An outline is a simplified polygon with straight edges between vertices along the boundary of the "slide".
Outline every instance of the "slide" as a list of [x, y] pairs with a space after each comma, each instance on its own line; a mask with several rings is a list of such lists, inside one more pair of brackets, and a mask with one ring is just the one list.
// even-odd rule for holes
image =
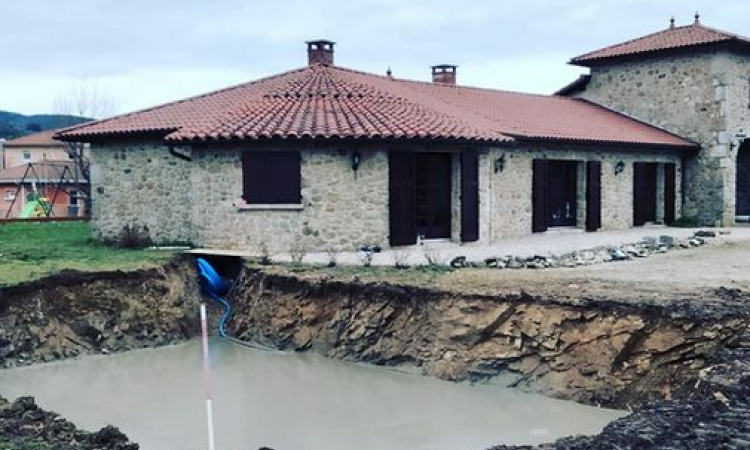
[[28, 201], [26, 205], [19, 216], [19, 218], [26, 219], [30, 218], [43, 217], [48, 216], [50, 206], [46, 199], [42, 197], [32, 200]]

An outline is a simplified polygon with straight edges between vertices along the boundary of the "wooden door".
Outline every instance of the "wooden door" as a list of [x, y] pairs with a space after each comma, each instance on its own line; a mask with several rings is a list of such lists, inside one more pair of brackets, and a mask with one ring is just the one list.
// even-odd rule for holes
[[479, 240], [479, 217], [478, 156], [476, 150], [466, 150], [462, 151], [461, 158], [461, 242], [473, 242]]
[[427, 239], [450, 238], [451, 234], [451, 153], [418, 153], [416, 157], [415, 197], [416, 204], [415, 213], [417, 233]]
[[664, 221], [666, 224], [670, 224], [674, 222], [676, 218], [676, 164], [672, 163], [668, 163], [664, 165]]
[[417, 232], [416, 227], [415, 208], [416, 204], [415, 187], [416, 158], [414, 152], [389, 152], [389, 212], [390, 246], [411, 245], [416, 243]]
[[569, 226], [575, 226], [577, 222], [577, 162], [573, 161], [563, 161], [553, 160], [548, 162], [548, 226], [552, 227]]
[[533, 159], [532, 186], [532, 232], [545, 232], [548, 228], [548, 201], [547, 197], [548, 191], [548, 161], [541, 159]]
[[657, 185], [657, 164], [653, 163], [634, 163], [634, 172], [633, 170], [634, 184], [633, 209], [634, 213], [634, 226], [641, 226], [647, 223], [656, 221]]
[[601, 202], [601, 161], [589, 161], [586, 165], [586, 231], [595, 231], [601, 228], [601, 211], [602, 207]]
[[736, 162], [736, 216], [750, 216], [750, 143], [745, 142], [740, 146]]

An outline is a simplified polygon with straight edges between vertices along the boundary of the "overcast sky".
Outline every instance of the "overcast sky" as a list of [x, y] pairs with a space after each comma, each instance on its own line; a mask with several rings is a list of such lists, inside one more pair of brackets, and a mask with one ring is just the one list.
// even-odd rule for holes
[[700, 12], [702, 24], [750, 36], [750, 1], [744, 0], [517, 0], [222, 0], [0, 0], [0, 109], [28, 114], [54, 112], [54, 98], [71, 90], [83, 80], [114, 101], [118, 114], [186, 97], [306, 65], [305, 40], [323, 38], [336, 41], [337, 65], [383, 74], [390, 65], [396, 77], [429, 80], [431, 64], [457, 63], [459, 84], [550, 94], [585, 71], [565, 63], [573, 56], [666, 28], [672, 14], [680, 25], [691, 23], [697, 8]]

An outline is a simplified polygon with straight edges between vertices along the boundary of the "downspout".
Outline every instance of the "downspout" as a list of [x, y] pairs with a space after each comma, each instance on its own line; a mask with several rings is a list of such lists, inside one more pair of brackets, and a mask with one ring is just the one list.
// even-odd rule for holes
[[180, 153], [175, 150], [174, 147], [170, 146], [168, 148], [169, 154], [175, 157], [184, 161], [191, 162], [192, 162], [192, 157], [185, 154]]

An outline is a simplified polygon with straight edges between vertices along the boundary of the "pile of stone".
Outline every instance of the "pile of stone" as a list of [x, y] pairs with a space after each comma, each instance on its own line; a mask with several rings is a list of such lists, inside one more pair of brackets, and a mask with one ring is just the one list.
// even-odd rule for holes
[[[687, 238], [678, 238], [666, 235], [656, 237], [646, 236], [639, 242], [616, 246], [603, 246], [580, 250], [560, 255], [536, 255], [525, 257], [510, 255], [499, 257], [492, 257], [484, 260], [484, 267], [498, 269], [535, 269], [558, 268], [570, 268], [617, 261], [623, 261], [651, 256], [660, 253], [665, 253], [673, 249], [685, 249], [697, 247], [706, 244], [708, 238], [716, 237], [716, 232], [710, 231], [699, 231]], [[458, 257], [451, 261], [451, 266], [455, 268], [467, 267], [466, 257]]]
[[11, 404], [0, 396], [0, 448], [38, 448], [84, 450], [138, 450], [139, 446], [131, 441], [116, 427], [108, 426], [95, 433], [91, 433], [77, 429], [75, 425], [56, 414], [39, 408], [31, 397], [20, 397]]

